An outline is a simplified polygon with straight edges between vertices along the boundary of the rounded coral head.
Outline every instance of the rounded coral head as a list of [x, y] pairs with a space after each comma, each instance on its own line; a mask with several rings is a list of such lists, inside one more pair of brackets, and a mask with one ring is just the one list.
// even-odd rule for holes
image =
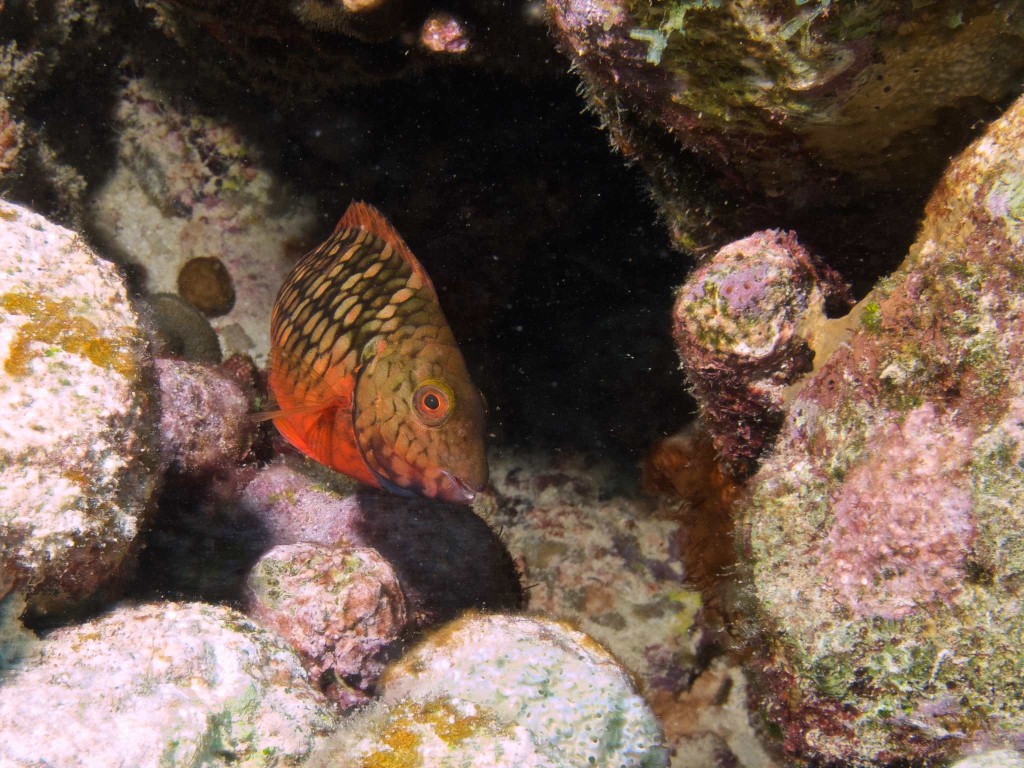
[[462, 357], [449, 331], [434, 334], [413, 334], [398, 342], [381, 342], [379, 350], [369, 355], [356, 385], [354, 423], [356, 441], [365, 461], [382, 487], [398, 492], [407, 491], [448, 502], [469, 504], [487, 484], [488, 472], [484, 441], [485, 409], [480, 393], [470, 378]]

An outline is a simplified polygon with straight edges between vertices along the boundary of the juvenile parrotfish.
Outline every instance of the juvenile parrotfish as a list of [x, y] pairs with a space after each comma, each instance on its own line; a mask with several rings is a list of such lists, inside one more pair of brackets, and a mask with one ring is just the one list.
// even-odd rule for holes
[[468, 505], [487, 482], [488, 472], [484, 447], [485, 409], [480, 392], [472, 382], [429, 277], [400, 236], [378, 210], [362, 202], [352, 202], [328, 239], [298, 262], [280, 289], [271, 318], [270, 387], [281, 409], [267, 415], [291, 444], [318, 462], [370, 485], [405, 495], [415, 494]]

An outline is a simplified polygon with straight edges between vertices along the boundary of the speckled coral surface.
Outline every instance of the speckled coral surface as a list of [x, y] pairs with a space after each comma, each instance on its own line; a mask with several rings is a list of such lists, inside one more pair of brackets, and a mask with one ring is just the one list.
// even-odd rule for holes
[[784, 745], [794, 756], [844, 760], [858, 766], [899, 758], [934, 761], [954, 755], [961, 741], [1024, 731], [1020, 702], [1024, 697], [1024, 617], [1017, 592], [1024, 572], [1024, 446], [1021, 442], [1024, 386], [1024, 273], [1019, 265], [1024, 239], [1019, 201], [1024, 185], [1024, 102], [1018, 102], [953, 164], [931, 198], [919, 236], [902, 267], [872, 293], [873, 309], [850, 340], [808, 381], [791, 407], [775, 453], [755, 477], [740, 527], [748, 558], [749, 595], [762, 629], [763, 704], [784, 735]]
[[168, 765], [239, 766], [250, 768], [299, 765], [317, 740], [334, 726], [334, 717], [324, 699], [309, 684], [296, 656], [283, 641], [229, 608], [198, 604], [165, 603], [119, 608], [97, 620], [53, 632], [39, 644], [37, 654], [23, 662], [0, 686], [0, 763], [6, 766], [70, 765], [108, 768]]
[[566, 768], [573, 765], [540, 741], [524, 727], [501, 720], [493, 711], [456, 697], [438, 697], [423, 701], [402, 701], [390, 706], [378, 704], [365, 709], [345, 721], [334, 736], [327, 740], [311, 759], [305, 768], [363, 768], [367, 766], [429, 766], [433, 768]]
[[433, 633], [387, 670], [383, 683], [383, 701], [392, 705], [404, 699], [426, 700], [439, 696], [457, 696], [494, 711], [500, 719], [524, 726], [542, 743], [559, 753], [568, 764], [606, 768], [651, 768], [668, 765], [668, 750], [664, 747], [661, 726], [622, 666], [597, 642], [565, 623], [526, 616], [469, 614]]
[[121, 278], [113, 266], [95, 256], [76, 235], [25, 209], [0, 201], [0, 470], [0, 536], [6, 545], [0, 561], [16, 563], [17, 583], [29, 592], [30, 607], [43, 612], [85, 599], [116, 576], [132, 549], [156, 482], [153, 419], [146, 346]]

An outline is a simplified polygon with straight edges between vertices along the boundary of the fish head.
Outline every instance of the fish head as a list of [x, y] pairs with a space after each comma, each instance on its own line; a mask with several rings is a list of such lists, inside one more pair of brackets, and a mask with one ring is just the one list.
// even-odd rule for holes
[[356, 384], [353, 417], [356, 441], [366, 462], [383, 488], [415, 492], [424, 496], [454, 503], [469, 504], [486, 485], [488, 476], [484, 437], [485, 408], [481, 394], [471, 380], [460, 352], [448, 333], [440, 339], [416, 337], [397, 344], [373, 340]]

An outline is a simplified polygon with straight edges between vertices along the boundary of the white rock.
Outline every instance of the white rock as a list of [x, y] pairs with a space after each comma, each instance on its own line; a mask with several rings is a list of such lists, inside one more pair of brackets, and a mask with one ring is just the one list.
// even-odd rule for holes
[[382, 700], [392, 705], [406, 699], [424, 701], [447, 696], [459, 697], [494, 712], [499, 719], [527, 728], [540, 743], [555, 751], [566, 764], [604, 768], [654, 768], [669, 765], [660, 724], [636, 689], [630, 676], [606, 650], [590, 637], [562, 622], [522, 616], [470, 614], [437, 631], [385, 672]]
[[321, 695], [310, 686], [297, 658], [279, 637], [261, 629], [233, 609], [202, 604], [167, 603], [120, 608], [96, 621], [53, 632], [0, 686], [0, 766], [15, 768], [44, 765], [108, 768], [144, 768], [148, 766], [258, 767], [299, 765], [334, 724], [334, 715]]
[[30, 609], [45, 612], [88, 597], [117, 575], [129, 557], [156, 480], [147, 348], [120, 276], [114, 267], [96, 256], [75, 234], [25, 209], [0, 200], [0, 543], [0, 572], [14, 564], [14, 586], [28, 592]]

